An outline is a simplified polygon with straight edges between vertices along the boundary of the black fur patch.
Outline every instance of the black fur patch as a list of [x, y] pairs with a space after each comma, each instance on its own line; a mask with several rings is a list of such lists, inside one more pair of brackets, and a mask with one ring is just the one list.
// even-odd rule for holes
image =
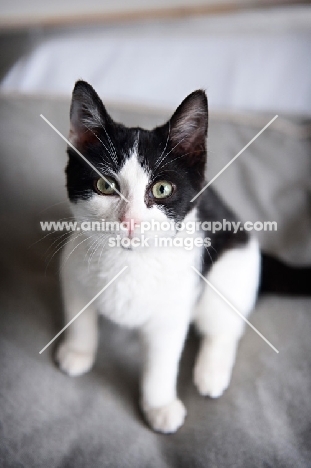
[[[239, 229], [235, 235], [233, 231], [226, 230], [222, 230], [214, 233], [206, 231], [205, 235], [211, 239], [211, 247], [204, 251], [204, 256], [202, 270], [202, 274], [206, 274], [213, 264], [221, 255], [226, 250], [233, 248], [241, 247], [247, 243], [249, 239], [249, 236], [247, 232]], [[198, 207], [198, 217], [201, 222], [205, 221], [218, 222], [223, 223], [223, 219], [230, 222], [237, 222], [238, 218], [234, 214], [226, 205], [212, 188], [208, 187], [202, 194], [199, 200]]]

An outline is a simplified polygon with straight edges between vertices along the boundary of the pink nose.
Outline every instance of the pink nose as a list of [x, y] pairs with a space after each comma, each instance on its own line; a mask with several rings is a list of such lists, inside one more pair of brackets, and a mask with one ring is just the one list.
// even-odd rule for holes
[[127, 223], [128, 229], [128, 235], [131, 239], [133, 236], [133, 234], [136, 228], [140, 226], [140, 221], [136, 218], [131, 218], [126, 216], [122, 216], [120, 222], [123, 223]]

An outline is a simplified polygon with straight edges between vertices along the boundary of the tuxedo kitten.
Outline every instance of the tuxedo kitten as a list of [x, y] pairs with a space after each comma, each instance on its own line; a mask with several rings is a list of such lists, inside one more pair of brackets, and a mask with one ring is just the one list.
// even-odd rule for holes
[[[198, 275], [193, 266], [246, 318], [255, 304], [260, 274], [260, 253], [257, 242], [243, 230], [235, 234], [231, 231], [207, 232], [211, 243], [206, 243], [206, 233], [199, 222], [236, 221], [234, 214], [226, 207], [212, 188], [208, 188], [192, 202], [205, 183], [208, 112], [207, 99], [203, 90], [195, 91], [182, 102], [168, 122], [150, 131], [139, 128], [129, 128], [113, 121], [93, 88], [86, 82], [78, 81], [74, 88], [70, 113], [71, 123], [69, 141], [88, 160], [89, 165], [72, 147], [68, 147], [69, 162], [66, 170], [68, 195], [76, 221], [86, 220], [124, 223], [125, 228], [118, 233], [120, 243], [116, 242], [117, 233], [109, 231], [82, 231], [72, 234], [72, 241], [63, 251], [62, 280], [66, 324], [126, 266], [126, 270], [107, 287], [69, 327], [64, 340], [57, 350], [57, 360], [61, 369], [73, 377], [89, 371], [94, 363], [98, 338], [97, 321], [98, 313], [123, 326], [138, 329], [141, 335], [145, 361], [142, 372], [141, 391], [141, 406], [147, 421], [154, 430], [164, 433], [174, 433], [184, 422], [186, 411], [176, 392], [176, 383], [180, 358], [190, 322], [194, 322], [201, 336], [201, 345], [194, 369], [194, 382], [200, 394], [214, 398], [221, 396], [229, 384], [238, 344], [246, 324], [215, 291]], [[146, 232], [149, 244], [130, 246], [130, 240], [143, 238], [141, 226], [147, 222], [162, 223]], [[181, 222], [194, 224], [196, 231], [189, 236], [195, 241], [192, 249], [181, 245], [189, 234], [177, 227]], [[157, 244], [161, 238], [170, 238], [181, 243], [169, 244], [160, 248]], [[96, 257], [88, 264], [86, 259], [92, 246], [98, 246]], [[169, 230], [162, 228], [163, 223], [170, 226]], [[74, 248], [74, 253], [66, 260]]]

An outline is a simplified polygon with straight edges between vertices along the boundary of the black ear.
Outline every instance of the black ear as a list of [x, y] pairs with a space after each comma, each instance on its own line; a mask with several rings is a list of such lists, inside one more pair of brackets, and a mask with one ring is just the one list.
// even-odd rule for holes
[[206, 142], [208, 123], [208, 103], [206, 95], [203, 90], [197, 90], [184, 99], [173, 115], [170, 120], [170, 139], [172, 147], [176, 146], [177, 152], [189, 153], [206, 151]]
[[69, 141], [78, 149], [82, 149], [86, 144], [98, 141], [97, 140], [96, 135], [96, 129], [105, 127], [107, 123], [112, 121], [101, 100], [91, 85], [84, 81], [81, 80], [76, 82], [73, 92], [70, 113], [70, 126]]

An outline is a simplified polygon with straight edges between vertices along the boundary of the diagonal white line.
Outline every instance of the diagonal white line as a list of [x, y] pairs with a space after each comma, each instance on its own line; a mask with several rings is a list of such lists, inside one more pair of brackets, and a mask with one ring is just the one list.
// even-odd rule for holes
[[[40, 117], [58, 134], [69, 146], [73, 148], [82, 159], [106, 182], [109, 184], [111, 183], [106, 179], [104, 175], [100, 173], [96, 167], [89, 162], [83, 155], [82, 153], [78, 151], [66, 137], [58, 130], [56, 128], [50, 121], [41, 114], [40, 113]], [[114, 187], [112, 187], [115, 192], [125, 201], [128, 202], [128, 200]]]
[[248, 144], [234, 157], [224, 166], [222, 170], [211, 179], [199, 192], [196, 196], [191, 199], [191, 203], [192, 202], [202, 193], [231, 165], [248, 147], [266, 130], [278, 117], [278, 115], [276, 115], [256, 136], [252, 138]]
[[39, 353], [40, 354], [44, 352], [46, 348], [55, 341], [63, 332], [65, 330], [86, 310], [107, 288], [124, 272], [126, 268], [128, 268], [126, 265], [116, 276], [105, 285], [105, 287], [100, 290], [93, 298], [93, 299], [80, 310], [73, 319], [70, 320], [62, 330], [58, 333], [56, 335]]
[[256, 333], [277, 353], [279, 353], [279, 351], [263, 336], [261, 332], [258, 331], [243, 315], [214, 287], [194, 266], [192, 266], [192, 268], [206, 283], [235, 311]]

